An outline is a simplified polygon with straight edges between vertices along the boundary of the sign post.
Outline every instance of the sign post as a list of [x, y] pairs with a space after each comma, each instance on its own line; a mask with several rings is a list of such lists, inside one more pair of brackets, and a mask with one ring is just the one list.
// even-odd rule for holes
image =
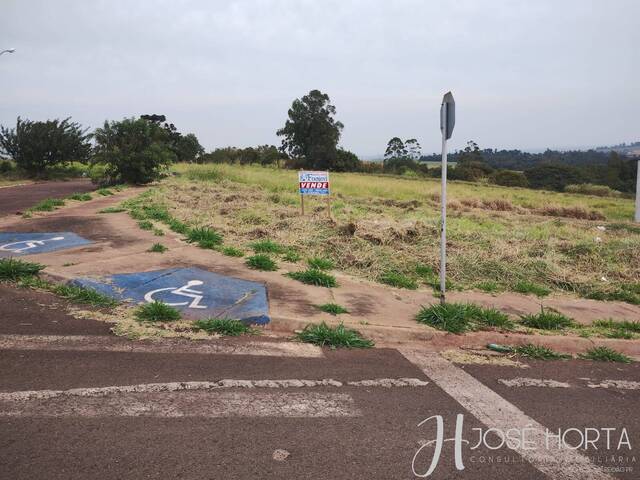
[[446, 288], [446, 213], [447, 197], [446, 193], [447, 181], [447, 140], [451, 137], [455, 123], [455, 101], [450, 91], [444, 95], [440, 111], [440, 127], [442, 135], [441, 200], [441, 247], [440, 270], [440, 300], [441, 304], [445, 304]]
[[301, 211], [304, 216], [304, 195], [315, 195], [326, 196], [327, 206], [327, 212], [330, 219], [331, 217], [330, 192], [329, 171], [299, 171], [299, 191], [301, 198]]

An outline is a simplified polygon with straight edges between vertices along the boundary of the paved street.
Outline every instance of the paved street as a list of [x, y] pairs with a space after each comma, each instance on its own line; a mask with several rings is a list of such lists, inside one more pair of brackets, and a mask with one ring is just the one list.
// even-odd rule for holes
[[[527, 368], [453, 364], [432, 353], [387, 349], [360, 351], [329, 350], [259, 337], [209, 342], [135, 342], [111, 336], [105, 323], [76, 319], [65, 313], [65, 303], [48, 294], [2, 286], [0, 309], [0, 419], [3, 434], [0, 440], [0, 470], [3, 478], [329, 478], [416, 478], [427, 471], [435, 454], [433, 443], [418, 451], [427, 442], [436, 438], [436, 419], [417, 425], [432, 416], [442, 416], [444, 439], [455, 437], [456, 414], [463, 414], [463, 438], [471, 443], [462, 445], [463, 470], [456, 470], [454, 442], [445, 442], [433, 478], [608, 478], [600, 467], [632, 467], [634, 472], [609, 474], [617, 478], [637, 478], [637, 465], [628, 460], [637, 450], [639, 422], [635, 412], [640, 398], [638, 365], [604, 365], [587, 362], [531, 362]], [[541, 455], [502, 446], [496, 430], [487, 434], [487, 445], [474, 448], [480, 428], [513, 428], [530, 421], [550, 429], [627, 428], [632, 451], [618, 450], [619, 430], [613, 433], [609, 451], [598, 441], [597, 457], [584, 467], [582, 451], [563, 450], [562, 465], [545, 464], [543, 457], [557, 458], [555, 449]], [[616, 462], [606, 461], [607, 453], [616, 455]], [[578, 440], [574, 431], [566, 439]]]
[[[98, 188], [88, 179], [74, 179], [66, 181], [52, 181], [42, 182], [25, 185], [15, 186], [0, 188], [0, 216], [9, 215], [19, 213], [42, 200], [49, 198], [64, 198], [75, 193], [80, 193], [92, 191]], [[21, 192], [16, 195], [17, 189]]]

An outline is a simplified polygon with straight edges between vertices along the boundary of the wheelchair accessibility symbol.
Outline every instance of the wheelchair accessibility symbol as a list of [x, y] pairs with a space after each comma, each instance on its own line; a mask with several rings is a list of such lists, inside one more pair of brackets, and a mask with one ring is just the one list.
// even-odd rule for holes
[[14, 253], [22, 253], [28, 250], [42, 246], [43, 246], [48, 242], [59, 241], [64, 240], [64, 237], [60, 236], [43, 240], [39, 240], [31, 239], [8, 243], [0, 246], [0, 251], [4, 251]]
[[156, 289], [148, 292], [144, 295], [144, 300], [149, 303], [151, 303], [157, 300], [153, 296], [161, 292], [168, 292], [173, 295], [190, 298], [193, 300], [189, 301], [177, 302], [172, 303], [162, 300], [167, 305], [176, 307], [179, 306], [187, 306], [187, 308], [200, 309], [204, 309], [209, 308], [205, 305], [201, 305], [200, 303], [204, 297], [202, 291], [194, 290], [191, 287], [199, 286], [204, 284], [204, 282], [199, 280], [190, 280], [184, 285], [178, 288], [174, 287], [168, 287]]

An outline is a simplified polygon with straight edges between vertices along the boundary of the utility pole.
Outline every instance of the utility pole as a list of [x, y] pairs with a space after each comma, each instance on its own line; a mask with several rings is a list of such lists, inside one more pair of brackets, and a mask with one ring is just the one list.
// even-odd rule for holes
[[637, 171], [636, 194], [635, 213], [635, 217], [634, 219], [636, 223], [640, 223], [640, 159], [639, 157], [637, 164]]
[[455, 101], [450, 91], [444, 95], [440, 112], [440, 126], [442, 134], [442, 156], [441, 179], [441, 247], [440, 270], [440, 300], [441, 304], [445, 304], [446, 298], [446, 217], [447, 195], [447, 140], [451, 137], [455, 123]]

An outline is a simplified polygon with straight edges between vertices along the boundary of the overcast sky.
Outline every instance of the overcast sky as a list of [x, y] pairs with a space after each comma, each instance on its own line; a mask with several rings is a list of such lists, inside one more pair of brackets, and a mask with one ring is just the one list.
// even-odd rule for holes
[[454, 150], [473, 138], [483, 147], [532, 149], [582, 147], [640, 140], [640, 0], [410, 1], [334, 1], [312, 0], [194, 1], [0, 0], [0, 49], [14, 47], [17, 53], [0, 56], [0, 124], [14, 124], [17, 115], [35, 120], [69, 116], [92, 129], [106, 120], [151, 113], [165, 114], [182, 132], [194, 132], [206, 149], [229, 145], [244, 146], [279, 142], [274, 132], [283, 125], [290, 102], [315, 88], [329, 94], [337, 110], [337, 118], [345, 124], [341, 145], [362, 156], [382, 154], [390, 137], [418, 138], [426, 154], [440, 149], [438, 112], [442, 94], [451, 89], [457, 104], [457, 122], [452, 141]]

